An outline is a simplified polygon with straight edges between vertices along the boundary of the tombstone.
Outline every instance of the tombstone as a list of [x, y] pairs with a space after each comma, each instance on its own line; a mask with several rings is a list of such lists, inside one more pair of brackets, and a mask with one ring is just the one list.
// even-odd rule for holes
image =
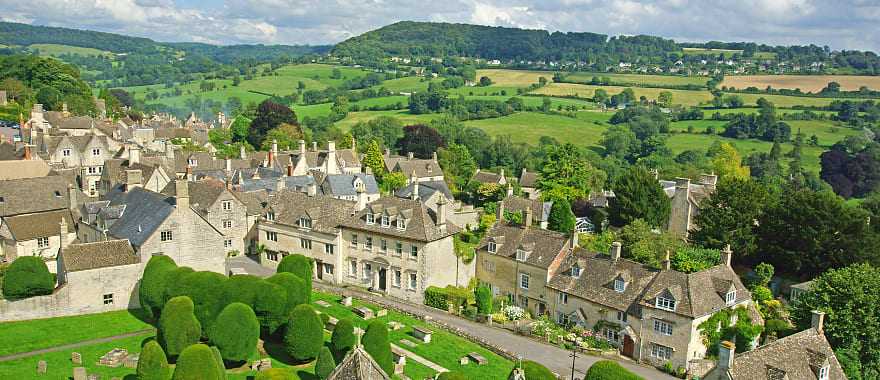
[[484, 365], [488, 363], [487, 359], [481, 355], [475, 352], [471, 352], [466, 356], [468, 357], [474, 361], [479, 365]]
[[318, 305], [326, 308], [331, 306], [329, 303], [323, 300], [319, 300], [319, 301], [314, 302]]
[[400, 342], [402, 344], [409, 347], [417, 347], [417, 344], [414, 342], [408, 339], [401, 339]]
[[86, 369], [83, 367], [75, 367], [73, 370], [73, 380], [87, 380], [88, 376], [87, 375]]
[[337, 318], [330, 316], [326, 324], [325, 325], [325, 329], [329, 331], [333, 331], [338, 323], [339, 321]]
[[406, 358], [405, 354], [402, 349], [396, 347], [392, 347], [392, 355], [394, 366], [394, 370], [395, 374], [402, 374], [406, 365]]
[[47, 362], [44, 360], [40, 360], [37, 364], [37, 373], [38, 375], [42, 375], [46, 374], [47, 370]]
[[425, 343], [430, 343], [431, 341], [432, 335], [432, 331], [430, 330], [419, 327], [414, 327], [412, 333], [414, 337], [420, 340]]
[[368, 320], [374, 318], [374, 315], [372, 310], [366, 307], [359, 307], [353, 309], [354, 313], [365, 320]]
[[459, 364], [464, 366], [465, 365], [469, 364], [470, 360], [469, 360], [468, 356], [464, 356], [460, 358], [459, 363]]
[[342, 299], [342, 304], [347, 307], [351, 307], [352, 305], [353, 300], [351, 296], [347, 296]]
[[377, 317], [382, 317], [387, 316], [388, 312], [387, 309], [381, 309], [377, 311], [376, 316]]
[[82, 357], [80, 353], [76, 352], [72, 352], [71, 355], [71, 362], [75, 365], [82, 365]]
[[400, 322], [394, 321], [389, 321], [388, 324], [389, 330], [394, 331], [400, 330], [403, 326]]

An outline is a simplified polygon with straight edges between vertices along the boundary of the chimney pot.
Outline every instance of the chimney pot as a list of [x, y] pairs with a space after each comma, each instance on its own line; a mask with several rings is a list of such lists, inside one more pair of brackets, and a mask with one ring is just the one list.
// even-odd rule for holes
[[497, 221], [503, 221], [504, 219], [504, 201], [502, 200], [498, 202], [497, 203], [497, 213], [496, 217]]
[[824, 321], [825, 313], [821, 311], [817, 310], [813, 310], [811, 318], [811, 328], [815, 329], [818, 333], [824, 333]]
[[188, 182], [182, 179], [176, 179], [175, 182], [175, 195], [176, 205], [179, 211], [185, 209], [189, 207]]
[[328, 152], [335, 152], [335, 141], [328, 141]]
[[612, 243], [612, 245], [610, 254], [612, 261], [617, 261], [621, 258], [622, 244], [616, 241]]
[[311, 197], [317, 196], [316, 195], [317, 191], [317, 187], [315, 183], [313, 182], [311, 183], [309, 183], [307, 187], [307, 195]]
[[306, 152], [306, 144], [304, 140], [299, 140], [299, 149], [301, 154]]
[[665, 257], [663, 261], [662, 262], [662, 269], [665, 270], [670, 270], [671, 268], [671, 259], [670, 252], [668, 249], [665, 253]]
[[316, 151], [318, 150], [317, 146], [317, 142], [315, 141], [313, 141], [312, 144], [312, 151]]
[[410, 160], [414, 159], [414, 153], [412, 152], [408, 152], [407, 155], [408, 160]]

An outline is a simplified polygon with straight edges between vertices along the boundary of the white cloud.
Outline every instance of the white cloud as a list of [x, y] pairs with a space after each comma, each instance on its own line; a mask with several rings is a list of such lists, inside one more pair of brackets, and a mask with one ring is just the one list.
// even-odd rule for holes
[[401, 20], [460, 22], [566, 31], [582, 31], [616, 35], [649, 34], [686, 41], [754, 41], [771, 44], [807, 44], [828, 45], [836, 49], [880, 50], [880, 35], [875, 27], [880, 8], [876, 0], [845, 0], [830, 2], [819, 0], [746, 0], [739, 2], [716, 0], [615, 0], [455, 0], [433, 1], [391, 0], [27, 0], [0, 0], [0, 20], [98, 30], [153, 38], [162, 41], [197, 41], [226, 44], [245, 43], [323, 44], [335, 42]]

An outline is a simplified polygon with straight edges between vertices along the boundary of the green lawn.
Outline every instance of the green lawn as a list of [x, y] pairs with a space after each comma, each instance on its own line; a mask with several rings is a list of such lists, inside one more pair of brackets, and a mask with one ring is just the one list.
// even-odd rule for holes
[[152, 328], [144, 319], [143, 312], [138, 309], [129, 311], [125, 310], [105, 313], [76, 316], [2, 323], [0, 327], [0, 355], [5, 355], [24, 352], [92, 339], [112, 336]]
[[[113, 368], [97, 365], [99, 358], [114, 348], [121, 348], [126, 349], [130, 352], [139, 352], [142, 345], [147, 339], [152, 339], [152, 335], [145, 335], [117, 340], [112, 342], [104, 343], [68, 350], [39, 355], [13, 361], [0, 362], [0, 378], [5, 379], [68, 379], [72, 377], [73, 364], [71, 360], [71, 352], [77, 352], [82, 355], [83, 363], [89, 374], [95, 373], [100, 375], [103, 380], [112, 377], [124, 377], [128, 380], [136, 380], [135, 370], [123, 367]], [[36, 376], [37, 362], [44, 359], [47, 363], [47, 374], [42, 376]]]
[[[743, 158], [754, 152], [769, 152], [772, 146], [771, 142], [754, 139], [736, 139], [728, 138], [716, 135], [696, 134], [680, 133], [674, 133], [669, 136], [666, 143], [667, 147], [672, 150], [673, 154], [678, 154], [686, 150], [698, 150], [705, 151], [716, 141], [720, 141], [729, 143], [734, 146]], [[820, 168], [819, 161], [819, 155], [823, 152], [824, 148], [811, 146], [804, 146], [802, 149], [803, 165], [806, 170], [813, 172], [818, 173]], [[783, 153], [791, 152], [792, 146], [790, 143], [783, 143], [782, 148]]]
[[[793, 137], [799, 129], [805, 135], [805, 139], [809, 139], [811, 135], [816, 135], [820, 146], [829, 147], [846, 137], [862, 133], [861, 131], [844, 126], [836, 125], [834, 122], [825, 120], [791, 120], [786, 122], [791, 126]], [[695, 132], [703, 132], [710, 126], [714, 126], [717, 134], [723, 131], [727, 121], [713, 120], [686, 120], [686, 121], [671, 122], [670, 127], [672, 131], [686, 132], [689, 126], [693, 126]]]
[[577, 119], [565, 116], [528, 112], [521, 112], [498, 118], [466, 121], [465, 124], [483, 129], [490, 135], [510, 135], [513, 141], [536, 145], [541, 136], [548, 136], [556, 138], [560, 143], [572, 143], [580, 145], [596, 145], [600, 141], [602, 133], [607, 127], [605, 123], [613, 113], [607, 113], [584, 111], [577, 114]]
[[58, 56], [64, 54], [71, 54], [89, 56], [114, 55], [111, 52], [92, 48], [79, 47], [75, 46], [55, 44], [32, 44], [27, 47], [32, 50], [37, 49], [40, 51], [40, 55], [45, 56]]

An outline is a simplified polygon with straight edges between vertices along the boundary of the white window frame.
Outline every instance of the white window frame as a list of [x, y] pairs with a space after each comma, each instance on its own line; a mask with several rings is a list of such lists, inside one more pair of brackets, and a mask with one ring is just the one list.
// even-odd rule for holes
[[652, 357], [664, 360], [671, 360], [674, 353], [674, 350], [670, 347], [661, 345], [656, 343], [652, 343], [651, 348], [651, 355]]
[[300, 238], [300, 245], [302, 249], [306, 249], [311, 250], [312, 248], [312, 241], [308, 239]]
[[271, 231], [266, 231], [266, 239], [269, 241], [277, 242], [278, 240], [277, 232]]
[[351, 240], [350, 244], [351, 246], [356, 248], [358, 245], [358, 235], [354, 233], [351, 236]]
[[266, 220], [269, 221], [274, 221], [275, 219], [275, 213], [272, 211], [268, 211], [266, 214]]
[[113, 293], [109, 293], [107, 294], [103, 294], [102, 298], [103, 304], [104, 305], [113, 305], [114, 303], [114, 295]]
[[618, 278], [614, 280], [614, 290], [619, 293], [623, 293], [625, 290], [626, 286], [625, 281], [619, 278]]
[[489, 241], [487, 247], [487, 251], [491, 253], [496, 253], [497, 251], [497, 245], [495, 242]]
[[568, 294], [564, 292], [560, 292], [558, 296], [559, 303], [562, 304], [567, 304], [568, 302]]
[[666, 298], [661, 296], [657, 296], [655, 302], [655, 307], [659, 309], [670, 311], [675, 311], [676, 302], [674, 299]]
[[38, 248], [48, 248], [50, 244], [49, 241], [49, 237], [38, 237], [37, 240], [37, 244]]
[[166, 231], [161, 231], [160, 236], [160, 241], [162, 242], [166, 242], [173, 241], [173, 231], [171, 230], [164, 230]]
[[736, 303], [736, 290], [731, 290], [725, 294], [725, 301], [726, 305], [732, 305]]
[[221, 203], [222, 206], [222, 210], [227, 211], [232, 211], [233, 208], [231, 200], [225, 200]]
[[349, 261], [349, 276], [352, 277], [357, 277], [358, 270], [358, 266], [357, 261], [353, 259]]
[[571, 316], [567, 314], [560, 311], [561, 312], [557, 312], [557, 323], [561, 325], [567, 325], [571, 323]]
[[525, 273], [520, 273], [519, 280], [519, 286], [521, 289], [528, 290], [529, 288], [530, 277], [529, 274]]
[[398, 269], [394, 271], [393, 280], [393, 286], [397, 287], [401, 287], [402, 281], [402, 274], [401, 270]]
[[401, 230], [405, 230], [406, 228], [406, 221], [402, 218], [398, 218], [396, 222], [396, 225], [397, 229]]
[[333, 255], [335, 252], [335, 245], [327, 243], [325, 243], [325, 253], [328, 254]]
[[625, 322], [627, 321], [627, 313], [624, 311], [617, 311], [617, 315], [616, 318], [618, 321]]
[[827, 380], [829, 379], [830, 371], [830, 366], [826, 365], [824, 366], [819, 368], [818, 375], [818, 380]]
[[516, 261], [522, 262], [526, 261], [526, 260], [528, 256], [526, 252], [520, 249], [517, 249], [516, 254]]
[[654, 332], [662, 335], [671, 336], [673, 332], [673, 327], [671, 323], [657, 319], [654, 319]]
[[99, 148], [93, 148], [92, 151], [92, 155], [95, 156], [100, 156], [101, 154], [101, 149]]
[[380, 239], [380, 252], [387, 252], [388, 248], [387, 240], [385, 239]]
[[390, 221], [388, 215], [382, 215], [381, 218], [381, 227], [386, 228], [390, 227]]
[[222, 222], [223, 228], [231, 228], [233, 227], [233, 223], [232, 220], [223, 220]]
[[410, 290], [414, 290], [418, 288], [418, 283], [417, 274], [415, 273], [409, 273], [409, 276], [408, 287]]
[[225, 239], [224, 242], [224, 248], [231, 248], [233, 245], [232, 239]]
[[62, 150], [62, 156], [65, 157], [70, 157], [72, 152], [71, 149], [67, 148]]
[[269, 250], [267, 250], [266, 253], [267, 260], [278, 262], [278, 252]]
[[333, 273], [333, 266], [332, 264], [324, 263], [323, 266], [323, 270], [325, 274], [332, 275]]
[[364, 246], [364, 250], [371, 251], [372, 251], [373, 245], [373, 237], [371, 236], [365, 236]]
[[399, 258], [402, 254], [403, 246], [403, 243], [399, 241], [396, 242], [395, 251], [396, 254]]
[[365, 280], [370, 280], [372, 277], [372, 267], [371, 263], [368, 263], [368, 262], [363, 264], [362, 277]]
[[410, 259], [414, 259], [412, 260], [418, 259], [419, 253], [419, 248], [417, 245], [413, 244], [411, 244], [410, 257]]
[[371, 225], [375, 224], [375, 218], [374, 214], [370, 213], [366, 213], [366, 224]]

